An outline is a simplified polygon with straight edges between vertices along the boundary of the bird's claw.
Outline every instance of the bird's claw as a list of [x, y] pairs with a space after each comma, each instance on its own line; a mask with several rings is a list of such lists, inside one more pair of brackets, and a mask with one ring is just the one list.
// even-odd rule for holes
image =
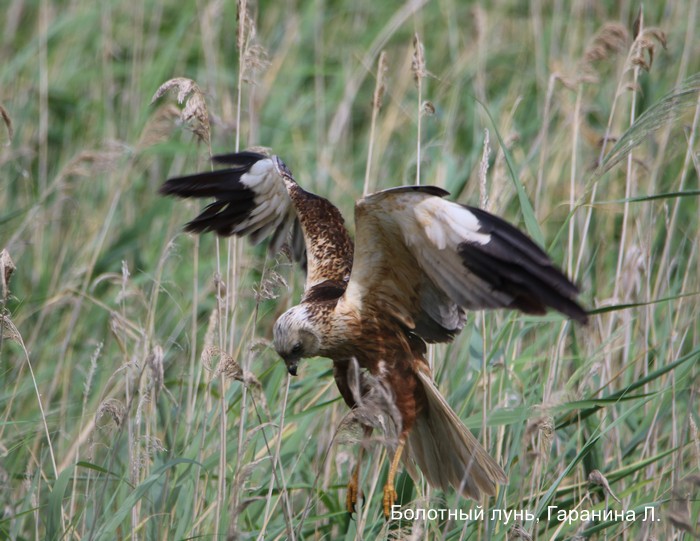
[[347, 512], [352, 515], [356, 510], [356, 504], [358, 497], [362, 497], [361, 496], [358, 485], [357, 479], [353, 476], [347, 486], [346, 505]]
[[383, 501], [383, 508], [385, 519], [389, 521], [391, 514], [391, 510], [394, 505], [398, 495], [392, 484], [388, 484], [384, 486]]

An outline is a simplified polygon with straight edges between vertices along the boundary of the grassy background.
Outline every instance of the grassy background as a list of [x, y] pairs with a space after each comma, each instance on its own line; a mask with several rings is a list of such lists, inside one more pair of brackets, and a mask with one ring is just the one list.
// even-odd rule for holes
[[[7, 291], [1, 287], [0, 396], [0, 538], [17, 539], [376, 539], [508, 539], [524, 531], [534, 539], [691, 539], [700, 515], [699, 363], [698, 94], [700, 63], [697, 0], [645, 3], [642, 32], [632, 44], [638, 5], [630, 2], [492, 2], [488, 5], [453, 0], [258, 2], [240, 19], [235, 2], [33, 2], [10, 0], [1, 17], [0, 105], [13, 125], [0, 124], [0, 243], [17, 265]], [[372, 147], [370, 190], [414, 182], [418, 163], [421, 183], [443, 185], [462, 203], [480, 204], [531, 231], [581, 286], [583, 303], [597, 311], [585, 329], [552, 315], [540, 319], [507, 313], [474, 313], [457, 341], [434, 350], [435, 377], [448, 400], [507, 470], [511, 482], [485, 508], [529, 512], [538, 518], [512, 530], [513, 520], [441, 520], [385, 522], [381, 514], [381, 488], [387, 467], [381, 445], [372, 445], [361, 477], [367, 503], [353, 520], [345, 512], [345, 486], [355, 461], [357, 430], [343, 422], [345, 413], [325, 360], [304, 362], [300, 377], [290, 379], [268, 343], [274, 318], [298, 300], [303, 279], [283, 256], [267, 256], [263, 246], [180, 234], [182, 225], [201, 205], [159, 198], [156, 189], [167, 177], [209, 168], [208, 155], [225, 151], [264, 144], [283, 157], [302, 185], [332, 199], [351, 220], [353, 203], [362, 194], [368, 151]], [[179, 109], [172, 95], [149, 104], [160, 84], [179, 75], [198, 81], [210, 113], [211, 149], [178, 122]], [[400, 502], [413, 509], [469, 509], [475, 504], [399, 476]], [[656, 521], [562, 521], [546, 514], [548, 504], [567, 510], [656, 510]], [[378, 55], [386, 50], [385, 92], [370, 142]], [[423, 43], [426, 73], [418, 88], [412, 67], [416, 32]], [[588, 475], [599, 469], [619, 503]], [[687, 92], [663, 98], [684, 84]], [[487, 136], [491, 152], [481, 160]]]

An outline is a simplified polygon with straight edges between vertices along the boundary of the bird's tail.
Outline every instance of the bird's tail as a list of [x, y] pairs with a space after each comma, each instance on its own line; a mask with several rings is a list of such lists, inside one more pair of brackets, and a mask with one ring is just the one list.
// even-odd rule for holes
[[478, 500], [482, 493], [495, 496], [497, 484], [507, 483], [507, 476], [501, 467], [487, 452], [462, 422], [446, 401], [431, 378], [428, 374], [417, 371], [426, 393], [427, 405], [419, 415], [409, 435], [407, 447], [411, 458], [420, 468], [430, 485], [444, 490], [451, 486], [458, 490], [463, 496]]

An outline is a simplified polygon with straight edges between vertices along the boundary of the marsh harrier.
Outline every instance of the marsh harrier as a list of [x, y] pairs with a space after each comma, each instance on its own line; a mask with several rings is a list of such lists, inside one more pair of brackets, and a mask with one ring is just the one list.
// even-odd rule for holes
[[[249, 236], [254, 243], [270, 237], [270, 249], [276, 251], [289, 241], [295, 259], [306, 262], [306, 284], [301, 302], [281, 315], [274, 325], [273, 343], [291, 375], [296, 376], [300, 359], [319, 356], [332, 359], [337, 387], [350, 409], [377, 385], [387, 391], [398, 438], [384, 491], [384, 512], [387, 517], [396, 497], [394, 481], [400, 462], [417, 464], [430, 485], [444, 489], [453, 487], [463, 495], [477, 500], [482, 492], [491, 495], [508, 479], [500, 465], [486, 452], [441, 395], [432, 377], [426, 358], [427, 343], [450, 342], [465, 324], [465, 310], [509, 308], [542, 315], [549, 307], [585, 324], [587, 314], [575, 301], [579, 291], [536, 244], [512, 225], [482, 210], [448, 201], [445, 189], [428, 186], [409, 186], [387, 189], [362, 198], [355, 205], [355, 244], [351, 239], [339, 210], [327, 200], [301, 188], [280, 158], [249, 151], [214, 158], [229, 168], [169, 180], [160, 188], [163, 195], [216, 199], [184, 227], [195, 234], [211, 231], [223, 236]], [[348, 486], [347, 507], [352, 513], [358, 496], [359, 460]], [[352, 390], [350, 370], [355, 362], [360, 367], [360, 396]]]

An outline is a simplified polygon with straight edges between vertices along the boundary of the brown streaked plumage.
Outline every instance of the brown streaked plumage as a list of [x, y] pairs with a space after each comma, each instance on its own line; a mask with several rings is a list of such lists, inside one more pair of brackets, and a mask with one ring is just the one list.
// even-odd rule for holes
[[[274, 345], [292, 375], [296, 375], [300, 358], [321, 356], [333, 359], [334, 377], [345, 402], [353, 409], [380, 388], [388, 398], [383, 407], [398, 436], [384, 494], [384, 512], [387, 517], [396, 497], [393, 481], [401, 459], [410, 467], [415, 462], [431, 485], [444, 489], [454, 488], [466, 497], [478, 499], [482, 493], [492, 495], [508, 479], [500, 466], [490, 457], [442, 397], [432, 379], [426, 359], [426, 343], [450, 341], [465, 325], [465, 309], [512, 308], [541, 315], [550, 307], [584, 324], [588, 316], [576, 302], [577, 289], [530, 239], [508, 223], [484, 211], [445, 200], [447, 192], [437, 187], [401, 187], [382, 191], [359, 200], [355, 208], [356, 244], [354, 249], [340, 212], [329, 201], [300, 188], [280, 158], [247, 152], [216, 158], [234, 168], [166, 181], [160, 193], [185, 197], [213, 197], [217, 199], [185, 228], [196, 232], [213, 231], [225, 235], [250, 235], [255, 243], [270, 235], [272, 249], [277, 250], [285, 239], [291, 239], [295, 259], [304, 260], [298, 234], [302, 232], [308, 267], [304, 294], [301, 302], [281, 315], [274, 325]], [[348, 509], [352, 511], [358, 492], [359, 461], [348, 488]], [[363, 371], [359, 379], [352, 374], [355, 364]], [[364, 429], [368, 435], [373, 428], [368, 420]]]

